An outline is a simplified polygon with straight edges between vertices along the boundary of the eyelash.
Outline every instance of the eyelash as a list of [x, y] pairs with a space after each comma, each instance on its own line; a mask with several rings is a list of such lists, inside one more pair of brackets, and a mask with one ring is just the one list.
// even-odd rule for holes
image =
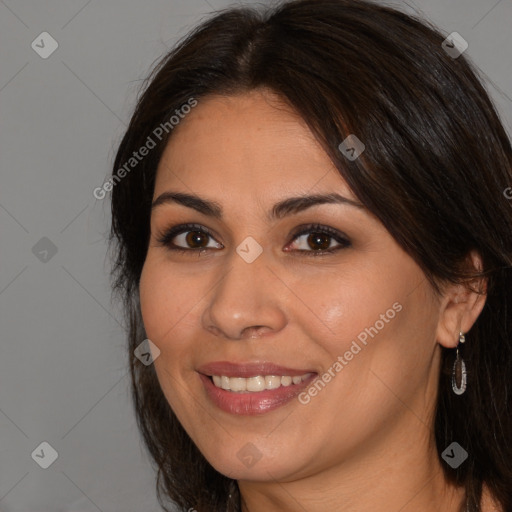
[[[297, 250], [291, 251], [301, 253], [304, 255], [316, 257], [331, 254], [345, 248], [349, 247], [351, 244], [349, 240], [341, 235], [341, 233], [334, 229], [327, 226], [323, 226], [318, 224], [310, 224], [305, 226], [293, 235], [292, 242], [296, 239], [305, 234], [326, 234], [341, 244], [332, 248], [318, 251], [310, 250]], [[178, 235], [190, 231], [203, 233], [214, 239], [213, 235], [206, 227], [196, 224], [182, 224], [173, 227], [157, 235], [157, 240], [160, 245], [165, 247], [169, 250], [182, 254], [194, 252], [200, 254], [212, 248], [185, 248], [172, 244], [171, 240]]]

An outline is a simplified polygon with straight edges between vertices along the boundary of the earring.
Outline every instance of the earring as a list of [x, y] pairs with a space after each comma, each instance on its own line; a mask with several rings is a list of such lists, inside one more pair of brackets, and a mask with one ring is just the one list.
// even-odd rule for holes
[[467, 385], [467, 375], [466, 366], [463, 359], [459, 353], [459, 346], [465, 342], [465, 336], [461, 331], [459, 334], [459, 344], [456, 350], [456, 358], [453, 366], [452, 375], [452, 388], [455, 394], [461, 395], [465, 392]]

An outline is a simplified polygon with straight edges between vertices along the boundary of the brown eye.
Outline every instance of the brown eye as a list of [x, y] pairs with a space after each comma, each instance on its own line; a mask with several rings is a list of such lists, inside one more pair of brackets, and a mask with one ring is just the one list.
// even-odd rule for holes
[[307, 239], [309, 246], [313, 249], [317, 249], [324, 250], [328, 249], [330, 245], [330, 241], [331, 237], [328, 235], [321, 233], [315, 233], [309, 235]]
[[203, 248], [208, 242], [209, 235], [201, 231], [189, 231], [185, 238], [185, 242], [192, 248]]
[[[205, 228], [199, 225], [191, 224], [174, 226], [156, 238], [160, 245], [164, 246], [170, 250], [181, 252], [196, 252], [200, 253], [211, 248], [222, 248], [223, 246], [215, 241], [212, 234]], [[208, 243], [213, 243], [213, 245], [208, 246]]]
[[[347, 247], [351, 245], [350, 241], [341, 233], [334, 229], [327, 226], [315, 225], [307, 226], [297, 233], [293, 238], [296, 252], [314, 256], [328, 254]], [[335, 242], [333, 247], [331, 242]]]
[[[185, 253], [196, 253], [200, 254], [210, 249], [223, 249], [222, 244], [218, 243], [210, 232], [205, 227], [195, 224], [186, 224], [172, 227], [157, 238], [159, 244], [170, 250]], [[293, 238], [294, 244], [297, 244], [296, 240], [303, 238], [304, 240], [298, 244], [299, 248], [289, 249], [284, 249], [288, 252], [293, 252], [305, 255], [317, 256], [330, 254], [347, 247], [351, 246], [350, 241], [340, 232], [332, 228], [315, 224], [302, 227], [302, 231], [295, 234]]]

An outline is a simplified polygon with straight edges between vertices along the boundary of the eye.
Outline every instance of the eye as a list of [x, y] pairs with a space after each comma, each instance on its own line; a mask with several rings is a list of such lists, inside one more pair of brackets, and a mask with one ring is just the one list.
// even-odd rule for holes
[[[214, 241], [213, 234], [206, 227], [196, 224], [182, 224], [171, 228], [157, 236], [157, 240], [160, 245], [165, 247], [169, 250], [184, 253], [191, 253], [195, 252], [199, 254], [211, 249], [223, 249], [222, 244]], [[299, 245], [299, 249], [293, 250], [286, 248], [287, 252], [303, 253], [303, 255], [314, 256], [325, 255], [347, 247], [351, 245], [350, 241], [340, 232], [335, 229], [329, 227], [316, 224], [312, 224], [299, 227], [294, 234], [292, 241], [306, 237]], [[339, 245], [332, 245], [333, 240]], [[213, 239], [209, 242], [209, 238]]]
[[[213, 238], [212, 234], [206, 227], [196, 224], [183, 224], [171, 228], [158, 236], [157, 240], [159, 244], [166, 247], [170, 250], [182, 253], [196, 252], [200, 253], [212, 248], [223, 248], [222, 244], [217, 244], [217, 246], [209, 247], [204, 244], [208, 242], [208, 238]], [[190, 248], [184, 247], [181, 245], [177, 245], [173, 240], [175, 239], [178, 244], [188, 244]]]
[[[308, 256], [319, 256], [329, 254], [350, 246], [351, 244], [347, 237], [337, 230], [333, 228], [316, 224], [311, 224], [306, 226], [298, 228], [298, 232], [294, 234], [293, 240], [304, 239], [298, 244], [299, 248], [296, 252], [301, 252]], [[334, 240], [339, 245], [331, 245]]]

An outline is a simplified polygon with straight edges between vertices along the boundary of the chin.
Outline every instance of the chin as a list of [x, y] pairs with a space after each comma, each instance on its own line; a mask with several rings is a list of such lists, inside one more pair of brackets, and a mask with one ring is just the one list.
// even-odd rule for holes
[[260, 442], [257, 447], [250, 440], [239, 443], [242, 448], [222, 451], [213, 450], [208, 453], [203, 452], [209, 463], [220, 473], [232, 479], [262, 482], [274, 480], [285, 481], [304, 471], [310, 464], [304, 460], [304, 454], [302, 450], [299, 460], [296, 448], [280, 446], [280, 450], [271, 446], [272, 456], [266, 454], [264, 445]]

